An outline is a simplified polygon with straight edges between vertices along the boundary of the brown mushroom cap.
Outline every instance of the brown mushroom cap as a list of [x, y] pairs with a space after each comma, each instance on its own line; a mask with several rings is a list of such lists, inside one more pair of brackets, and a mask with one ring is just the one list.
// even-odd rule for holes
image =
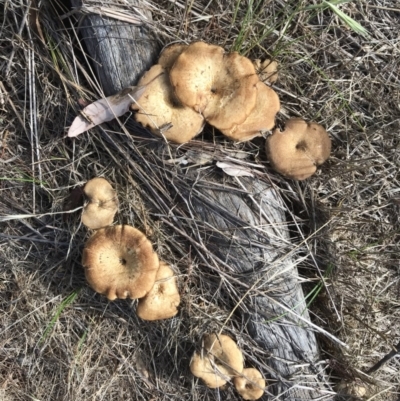
[[[152, 67], [139, 81], [138, 85], [147, 85], [145, 91], [136, 103], [132, 104], [131, 108], [138, 111], [135, 115], [135, 119], [144, 126], [148, 127], [156, 135], [161, 136], [161, 132], [167, 139], [177, 143], [186, 143], [202, 131], [204, 124], [204, 118], [189, 107], [182, 106], [174, 94], [166, 71], [161, 65], [157, 64]], [[173, 124], [170, 128], [163, 130], [169, 124]]]
[[145, 297], [139, 300], [136, 312], [138, 316], [144, 320], [150, 320], [150, 321], [170, 318], [176, 315], [178, 311], [177, 307], [180, 302], [180, 297], [176, 281], [173, 270], [164, 262], [160, 262], [159, 269], [156, 276], [156, 281], [152, 289], [149, 291]]
[[214, 362], [225, 369], [231, 376], [235, 376], [241, 373], [243, 369], [244, 365], [244, 360], [243, 355], [241, 351], [238, 347], [236, 343], [228, 336], [222, 334], [218, 336], [215, 334], [211, 334], [204, 337], [204, 349], [214, 358]]
[[278, 78], [278, 70], [277, 72], [278, 63], [269, 59], [265, 59], [264, 61], [257, 59], [253, 61], [253, 62], [256, 72], [259, 77], [260, 81], [272, 84], [276, 82]]
[[84, 207], [81, 218], [83, 224], [90, 229], [98, 229], [112, 224], [115, 214], [118, 209], [118, 200], [115, 192], [110, 183], [105, 178], [97, 177], [88, 181], [85, 185], [83, 191], [89, 201]]
[[266, 139], [266, 152], [273, 168], [284, 176], [299, 180], [303, 180], [315, 173], [317, 166], [321, 165], [330, 155], [331, 147], [331, 141], [326, 131], [321, 125], [314, 123], [310, 123], [298, 118], [293, 118], [286, 122], [284, 132], [277, 129], [274, 130], [272, 135]]
[[192, 358], [190, 365], [190, 369], [193, 375], [202, 379], [206, 385], [210, 388], [218, 388], [226, 384], [229, 377], [228, 373], [225, 368], [212, 362], [207, 355], [201, 355], [201, 353], [195, 352]]
[[151, 243], [142, 232], [128, 225], [120, 225], [103, 228], [95, 232], [86, 243], [83, 251], [82, 264], [85, 269], [86, 278], [90, 286], [97, 292], [106, 296], [109, 300], [130, 298], [135, 299], [144, 297], [153, 287], [159, 264], [158, 256], [154, 251]]
[[164, 49], [160, 55], [158, 62], [164, 69], [168, 70], [172, 67], [175, 62], [177, 58], [188, 46], [188, 45], [181, 43], [175, 43], [168, 46]]
[[229, 129], [236, 124], [241, 124], [251, 112], [255, 105], [257, 91], [255, 87], [259, 80], [255, 72], [254, 66], [250, 60], [236, 53], [225, 53], [221, 47], [200, 42], [194, 42], [187, 47], [178, 57], [170, 71], [170, 80], [177, 96], [183, 104], [202, 114], [209, 123], [219, 129]]
[[260, 81], [256, 85], [257, 92], [256, 105], [250, 114], [243, 123], [235, 126], [228, 130], [220, 130], [224, 135], [235, 141], [245, 141], [250, 140], [257, 136], [260, 136], [262, 131], [271, 130], [275, 125], [275, 117], [280, 108], [280, 103], [279, 98], [275, 91]]
[[242, 371], [242, 376], [238, 376], [234, 378], [234, 384], [236, 389], [241, 396], [246, 400], [257, 400], [263, 396], [266, 385], [266, 383], [260, 372], [256, 369], [252, 368], [247, 368]]

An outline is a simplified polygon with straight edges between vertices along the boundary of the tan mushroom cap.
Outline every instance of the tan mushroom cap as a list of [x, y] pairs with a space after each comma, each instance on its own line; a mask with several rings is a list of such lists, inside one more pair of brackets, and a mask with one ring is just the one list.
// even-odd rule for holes
[[[148, 84], [148, 85], [137, 103], [132, 104], [131, 108], [138, 111], [135, 115], [135, 119], [144, 126], [149, 128], [155, 135], [159, 136], [163, 135], [169, 140], [176, 143], [184, 143], [189, 141], [203, 130], [204, 122], [204, 118], [189, 107], [182, 106], [174, 94], [166, 71], [161, 65], [157, 64], [152, 67], [139, 81], [138, 86]], [[169, 128], [166, 127], [171, 124]]]
[[158, 62], [164, 69], [168, 70], [172, 67], [175, 62], [177, 58], [188, 46], [188, 45], [181, 43], [175, 43], [168, 46], [164, 49], [160, 55]]
[[211, 388], [218, 388], [226, 384], [230, 377], [226, 369], [223, 367], [212, 362], [209, 357], [198, 352], [195, 352], [192, 358], [190, 365], [190, 369], [193, 375], [203, 380], [205, 385]]
[[203, 337], [203, 348], [201, 353], [197, 352], [193, 355], [190, 367], [192, 374], [202, 379], [208, 387], [213, 388], [221, 387], [229, 380], [233, 377], [240, 375], [243, 369], [244, 362], [243, 355], [235, 342], [228, 335], [222, 335], [210, 334]]
[[139, 300], [136, 312], [138, 316], [144, 320], [150, 320], [150, 321], [170, 318], [176, 315], [179, 312], [177, 308], [180, 302], [180, 297], [176, 281], [173, 270], [165, 262], [160, 262], [159, 269], [156, 276], [156, 281], [152, 289], [149, 291], [145, 297]]
[[269, 59], [265, 59], [264, 61], [259, 60], [261, 59], [257, 59], [253, 61], [253, 62], [256, 72], [259, 77], [260, 81], [272, 84], [276, 82], [278, 78], [278, 63]]
[[157, 255], [154, 251], [151, 243], [142, 232], [128, 225], [120, 225], [103, 228], [95, 232], [86, 243], [83, 251], [82, 264], [85, 269], [86, 278], [90, 286], [97, 292], [106, 296], [109, 300], [130, 298], [135, 299], [144, 297], [153, 287], [159, 266], [159, 260]]
[[242, 375], [234, 378], [234, 384], [236, 389], [241, 396], [246, 400], [257, 400], [263, 396], [266, 385], [265, 380], [257, 369], [251, 368], [247, 368], [243, 370]]
[[215, 334], [205, 335], [204, 340], [204, 349], [214, 358], [214, 362], [225, 369], [229, 374], [231, 376], [235, 376], [241, 373], [243, 369], [244, 365], [244, 360], [243, 355], [241, 351], [236, 344], [233, 339], [226, 335], [222, 334], [218, 336]]
[[[165, 70], [163, 66], [159, 64], [157, 64], [152, 66], [149, 70], [145, 72], [141, 78], [139, 80], [137, 86], [140, 86], [148, 84], [152, 81], [154, 80], [160, 75], [165, 73]], [[144, 93], [142, 96], [146, 95]]]
[[322, 164], [329, 157], [331, 149], [331, 141], [326, 131], [321, 125], [314, 123], [310, 123], [298, 118], [293, 118], [286, 122], [284, 132], [276, 128], [272, 135], [266, 140], [266, 152], [273, 168], [286, 177], [299, 180], [303, 180], [314, 174], [318, 166]]
[[274, 90], [263, 83], [264, 82], [259, 81], [256, 86], [257, 92], [256, 105], [250, 114], [243, 123], [235, 126], [228, 130], [220, 130], [224, 135], [235, 141], [247, 141], [261, 135], [262, 131], [271, 130], [275, 125], [275, 117], [280, 109], [280, 101], [278, 96]]
[[209, 123], [219, 129], [230, 129], [236, 124], [241, 124], [247, 117], [255, 106], [257, 91], [255, 87], [259, 80], [251, 61], [237, 53], [225, 53], [221, 47], [200, 42], [194, 42], [187, 47], [178, 57], [170, 71], [170, 80], [177, 96], [183, 104], [202, 114]]
[[90, 229], [98, 229], [112, 224], [115, 214], [118, 209], [118, 201], [116, 193], [109, 182], [105, 178], [97, 177], [88, 181], [85, 185], [83, 191], [88, 199], [88, 203], [84, 206], [81, 218], [83, 224]]

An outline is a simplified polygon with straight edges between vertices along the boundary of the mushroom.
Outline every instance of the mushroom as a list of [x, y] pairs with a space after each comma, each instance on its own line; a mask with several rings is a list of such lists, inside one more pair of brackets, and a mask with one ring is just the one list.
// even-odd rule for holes
[[138, 316], [144, 320], [152, 320], [167, 319], [176, 315], [178, 311], [177, 307], [180, 302], [180, 297], [176, 281], [173, 270], [164, 262], [160, 262], [159, 269], [156, 276], [156, 281], [152, 289], [147, 294], [147, 295], [139, 300], [136, 312]]
[[182, 104], [192, 108], [197, 112], [202, 114], [209, 123], [219, 129], [229, 129], [245, 120], [255, 106], [257, 93], [256, 85], [259, 80], [251, 61], [237, 53], [225, 53], [221, 47], [200, 42], [194, 42], [187, 47], [177, 58], [170, 71], [170, 80], [176, 95]]
[[273, 168], [286, 177], [299, 180], [303, 180], [314, 174], [318, 166], [322, 164], [329, 157], [331, 148], [331, 141], [325, 129], [320, 125], [312, 122], [310, 123], [298, 118], [292, 118], [286, 122], [284, 132], [277, 129], [274, 130], [272, 135], [266, 139], [266, 152]]
[[278, 78], [278, 73], [277, 69], [278, 65], [276, 61], [273, 61], [269, 59], [265, 59], [264, 61], [259, 60], [261, 59], [257, 59], [253, 61], [253, 62], [256, 72], [259, 77], [260, 81], [272, 84], [276, 82]]
[[175, 96], [166, 71], [160, 64], [156, 64], [140, 79], [138, 85], [147, 85], [143, 94], [136, 103], [132, 104], [131, 108], [136, 111], [135, 119], [143, 125], [149, 128], [157, 136], [163, 136], [172, 142], [181, 143], [187, 142], [197, 135], [202, 131], [204, 124], [204, 120], [202, 116], [191, 108], [183, 106]]
[[251, 368], [247, 368], [243, 370], [242, 375], [234, 378], [234, 385], [239, 394], [246, 400], [256, 400], [260, 398], [264, 393], [265, 388], [266, 384], [265, 380], [257, 369]]
[[197, 352], [193, 355], [190, 367], [192, 373], [203, 380], [208, 387], [214, 388], [219, 387], [225, 384], [227, 380], [240, 374], [243, 369], [244, 362], [242, 353], [235, 342], [228, 336], [222, 334], [218, 336], [214, 333], [203, 337], [203, 348], [201, 353]]
[[207, 351], [210, 356], [212, 356], [216, 364], [223, 367], [231, 376], [235, 376], [241, 373], [243, 369], [244, 365], [244, 359], [242, 353], [235, 342], [228, 336], [222, 334], [218, 336], [215, 334], [211, 334], [204, 337], [204, 347]]
[[190, 369], [193, 375], [202, 379], [205, 385], [210, 388], [217, 388], [221, 387], [227, 383], [230, 378], [227, 371], [224, 367], [214, 363], [207, 355], [202, 355], [201, 353], [195, 352], [192, 358], [190, 365]]
[[112, 224], [115, 214], [118, 209], [118, 200], [115, 192], [110, 183], [105, 179], [101, 177], [97, 177], [88, 181], [83, 188], [84, 193], [88, 199], [88, 203], [84, 206], [81, 218], [83, 224], [90, 229], [98, 229]]
[[175, 43], [168, 46], [162, 51], [158, 60], [158, 64], [160, 64], [164, 69], [168, 70], [172, 67], [175, 62], [177, 58], [188, 46], [188, 45], [181, 43]]
[[230, 129], [221, 131], [224, 135], [235, 141], [245, 141], [250, 140], [257, 136], [261, 135], [262, 131], [271, 130], [275, 125], [275, 117], [280, 108], [280, 103], [279, 98], [275, 91], [260, 81], [256, 85], [257, 92], [256, 105], [250, 114], [242, 124], [235, 125]]
[[103, 228], [95, 232], [86, 243], [83, 251], [82, 264], [85, 269], [86, 278], [90, 286], [97, 292], [106, 296], [109, 300], [130, 298], [135, 299], [144, 297], [153, 287], [159, 264], [158, 256], [154, 251], [151, 243], [142, 232], [128, 225], [119, 225]]

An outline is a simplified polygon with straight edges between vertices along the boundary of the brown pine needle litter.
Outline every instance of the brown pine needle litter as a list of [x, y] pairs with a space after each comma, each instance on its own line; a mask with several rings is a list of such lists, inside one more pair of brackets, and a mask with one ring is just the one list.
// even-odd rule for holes
[[[251, 339], [235, 311], [246, 307], [241, 302], [247, 291], [263, 291], [274, 302], [284, 276], [274, 276], [274, 267], [261, 282], [253, 281], [254, 287], [244, 287], [241, 277], [214, 255], [205, 256], [202, 235], [208, 229], [187, 199], [195, 180], [193, 170], [205, 184], [209, 173], [210, 183], [246, 196], [246, 179], [269, 179], [285, 209], [287, 222], [272, 229], [277, 235], [270, 240], [283, 256], [295, 255], [321, 354], [321, 366], [330, 389], [322, 399], [337, 391], [336, 399], [397, 401], [400, 396], [400, 357], [397, 350], [400, 339], [400, 155], [400, 10], [397, 0], [347, 1], [207, 1], [142, 1], [143, 5], [152, 15], [151, 27], [158, 37], [160, 50], [168, 42], [204, 40], [255, 59], [273, 58], [279, 65], [279, 79], [274, 85], [283, 106], [277, 122], [281, 127], [290, 116], [316, 121], [327, 129], [332, 140], [332, 157], [309, 179], [301, 183], [285, 179], [273, 171], [263, 154], [263, 138], [237, 145], [206, 129], [200, 138], [181, 146], [169, 144], [138, 128], [127, 114], [117, 122], [81, 135], [79, 140], [66, 139], [66, 132], [81, 105], [103, 97], [91, 60], [79, 40], [80, 14], [59, 1], [3, 0], [0, 10], [0, 189], [0, 400], [191, 400], [240, 399], [231, 385], [222, 393], [206, 389], [190, 375], [189, 363], [196, 344], [206, 332], [226, 332], [235, 337], [245, 356], [246, 364], [273, 375], [267, 361], [270, 356]], [[172, 266], [178, 278], [181, 298], [180, 317], [155, 323], [141, 321], [135, 314], [136, 301], [109, 302], [92, 291], [85, 282], [81, 259], [83, 245], [89, 234], [80, 222], [81, 207], [65, 208], [70, 192], [97, 175], [112, 182], [120, 200], [117, 224], [132, 224], [149, 236], [160, 257]], [[143, 23], [128, 1], [99, 2], [86, 0], [84, 10], [135, 24]], [[217, 162], [252, 173], [253, 177], [231, 177], [216, 166]], [[288, 225], [291, 241], [283, 241], [280, 234]], [[188, 181], [177, 175], [178, 170], [187, 169]], [[267, 390], [263, 399], [279, 400]], [[297, 385], [308, 387], [306, 376]], [[238, 238], [237, 246], [246, 247]]]

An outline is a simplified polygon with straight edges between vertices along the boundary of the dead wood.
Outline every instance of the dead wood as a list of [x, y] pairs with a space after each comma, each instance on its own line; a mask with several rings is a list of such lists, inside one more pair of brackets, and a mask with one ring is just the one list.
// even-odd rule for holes
[[[135, 85], [138, 77], [152, 65], [159, 52], [159, 46], [150, 26], [145, 24], [135, 25], [121, 20], [103, 17], [100, 9], [98, 14], [86, 14], [80, 25], [80, 34], [87, 50], [91, 57], [92, 66], [101, 84], [105, 95], [109, 96], [129, 86]], [[151, 22], [151, 14], [142, 8], [140, 17]], [[72, 4], [75, 8], [86, 7], [80, 0], [72, 0]]]

